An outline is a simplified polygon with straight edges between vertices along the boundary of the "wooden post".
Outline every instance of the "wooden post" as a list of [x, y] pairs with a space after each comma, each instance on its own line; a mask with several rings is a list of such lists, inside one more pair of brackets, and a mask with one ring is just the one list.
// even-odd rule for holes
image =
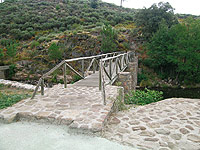
[[67, 83], [66, 70], [66, 62], [63, 67], [64, 79], [64, 88], [67, 88]]
[[[95, 73], [96, 70], [96, 61], [94, 60], [94, 62], [93, 62], [93, 73]], [[95, 59], [95, 58], [94, 58]]]
[[106, 101], [105, 88], [105, 83], [103, 73], [103, 63], [101, 60], [100, 64], [101, 62], [101, 68], [100, 66], [101, 74], [101, 85], [102, 87], [101, 88], [102, 92], [103, 104], [106, 105]]
[[102, 77], [101, 75], [102, 71], [101, 73], [102, 69], [102, 63], [100, 59], [99, 64], [99, 90], [102, 90]]
[[112, 80], [112, 61], [113, 60], [109, 59], [109, 75]]
[[82, 75], [84, 78], [84, 59], [80, 62], [82, 62]]
[[41, 95], [44, 95], [44, 79], [42, 77], [41, 88]]
[[118, 73], [118, 57], [115, 62], [116, 66], [116, 76]]

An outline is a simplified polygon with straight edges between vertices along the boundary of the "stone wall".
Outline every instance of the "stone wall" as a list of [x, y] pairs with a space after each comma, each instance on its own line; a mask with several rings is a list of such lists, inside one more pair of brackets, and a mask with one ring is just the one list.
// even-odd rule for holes
[[130, 72], [121, 72], [119, 75], [118, 81], [119, 85], [123, 87], [124, 88], [124, 92], [126, 93], [131, 90], [136, 90], [137, 82], [138, 65], [138, 58], [139, 57], [135, 56], [132, 63], [131, 61], [128, 66], [128, 69], [126, 69]]

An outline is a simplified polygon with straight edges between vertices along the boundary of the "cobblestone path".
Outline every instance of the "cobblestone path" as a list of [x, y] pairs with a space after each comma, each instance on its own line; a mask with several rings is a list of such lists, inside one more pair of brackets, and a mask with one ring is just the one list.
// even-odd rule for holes
[[156, 103], [143, 106], [135, 107], [137, 108], [132, 107], [130, 110], [122, 112], [122, 111], [112, 115], [109, 120], [107, 125], [105, 129], [104, 136], [108, 139], [120, 142], [120, 143], [127, 144], [142, 150], [200, 150], [200, 99], [191, 99], [175, 98], [171, 98]]
[[36, 95], [34, 99], [29, 99], [23, 100], [8, 108], [0, 110], [0, 122], [9, 123], [18, 120], [27, 121], [40, 122], [69, 125], [70, 129], [78, 129], [82, 132], [86, 132], [99, 133], [103, 129], [105, 122], [110, 114], [114, 101], [118, 94], [118, 87], [114, 86], [107, 86], [108, 89], [106, 94], [107, 96], [107, 106], [103, 105], [103, 102], [101, 93], [97, 87], [89, 87], [69, 85], [67, 88], [63, 88], [63, 85], [57, 85], [52, 88], [45, 90], [45, 96]]

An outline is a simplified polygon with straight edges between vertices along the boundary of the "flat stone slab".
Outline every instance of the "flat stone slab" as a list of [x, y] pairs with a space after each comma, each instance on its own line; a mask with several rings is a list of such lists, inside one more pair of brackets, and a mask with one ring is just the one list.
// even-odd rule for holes
[[118, 95], [118, 87], [114, 86], [107, 86], [106, 98], [107, 104], [103, 105], [102, 93], [99, 91], [98, 87], [91, 87], [70, 85], [66, 88], [62, 85], [57, 85], [52, 88], [45, 90], [45, 96], [40, 95], [36, 95], [34, 99], [26, 99], [21, 101], [6, 109], [0, 110], [0, 122], [9, 123], [19, 120], [24, 121], [40, 122], [58, 124], [67, 125], [71, 128], [81, 132], [96, 133], [100, 133], [102, 130], [107, 118], [112, 110], [113, 105]]
[[103, 136], [107, 139], [117, 141], [121, 143], [130, 145], [136, 148], [144, 150], [200, 150], [200, 99], [191, 99], [175, 98], [171, 98], [155, 103], [143, 106], [132, 107], [130, 110], [114, 114], [109, 118], [108, 123], [105, 128]]

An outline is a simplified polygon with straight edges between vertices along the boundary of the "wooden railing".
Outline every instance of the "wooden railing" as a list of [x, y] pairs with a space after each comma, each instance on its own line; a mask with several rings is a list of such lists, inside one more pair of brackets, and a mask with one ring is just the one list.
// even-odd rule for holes
[[109, 84], [113, 84], [115, 82], [118, 77], [119, 73], [124, 71], [128, 66], [129, 62], [133, 60], [130, 60], [133, 58], [134, 52], [127, 52], [127, 53], [116, 55], [118, 56], [107, 57], [109, 58], [104, 58], [100, 60], [99, 80], [99, 88], [102, 92], [102, 94], [104, 105], [106, 105], [106, 99], [105, 86]]
[[[72, 59], [64, 60], [57, 65], [48, 72], [46, 73], [40, 78], [38, 83], [36, 87], [32, 96], [32, 100], [34, 98], [40, 86], [41, 88], [41, 95], [44, 95], [44, 91], [45, 79], [46, 78], [54, 72], [60, 68], [63, 67], [64, 85], [65, 89], [67, 86], [67, 78], [66, 71], [68, 67], [72, 72], [73, 72], [79, 76], [83, 79], [87, 76], [89, 71], [93, 68], [93, 72], [94, 74], [97, 69], [97, 67], [100, 68], [99, 65], [100, 67], [99, 63], [101, 59], [104, 59], [109, 57], [113, 57], [120, 54], [120, 52], [113, 52], [115, 53], [110, 53], [98, 55], [87, 57], [74, 58]], [[72, 62], [78, 62], [76, 61], [81, 61], [81, 71], [79, 70], [74, 69], [74, 67], [71, 67], [73, 66], [69, 64]], [[86, 69], [86, 61], [89, 61], [88, 65]]]
[[[83, 79], [87, 76], [92, 67], [93, 73], [98, 70], [99, 72], [99, 88], [102, 92], [103, 102], [105, 106], [106, 104], [106, 99], [105, 86], [109, 84], [113, 84], [116, 80], [118, 77], [119, 73], [124, 71], [128, 66], [129, 63], [133, 57], [134, 53], [135, 52], [120, 53], [116, 52], [114, 53], [110, 53], [99, 55], [87, 57], [83, 57], [65, 60], [64, 60], [40, 78], [32, 96], [32, 100], [34, 98], [40, 86], [41, 88], [41, 95], [44, 95], [44, 91], [45, 79], [55, 71], [60, 68], [63, 67], [64, 85], [65, 88], [67, 88], [67, 79], [66, 72], [67, 68], [68, 68]], [[76, 61], [81, 61], [81, 71], [79, 70], [74, 69], [70, 63], [70, 62], [74, 62]], [[86, 61], [89, 61], [87, 68], [86, 67]]]

